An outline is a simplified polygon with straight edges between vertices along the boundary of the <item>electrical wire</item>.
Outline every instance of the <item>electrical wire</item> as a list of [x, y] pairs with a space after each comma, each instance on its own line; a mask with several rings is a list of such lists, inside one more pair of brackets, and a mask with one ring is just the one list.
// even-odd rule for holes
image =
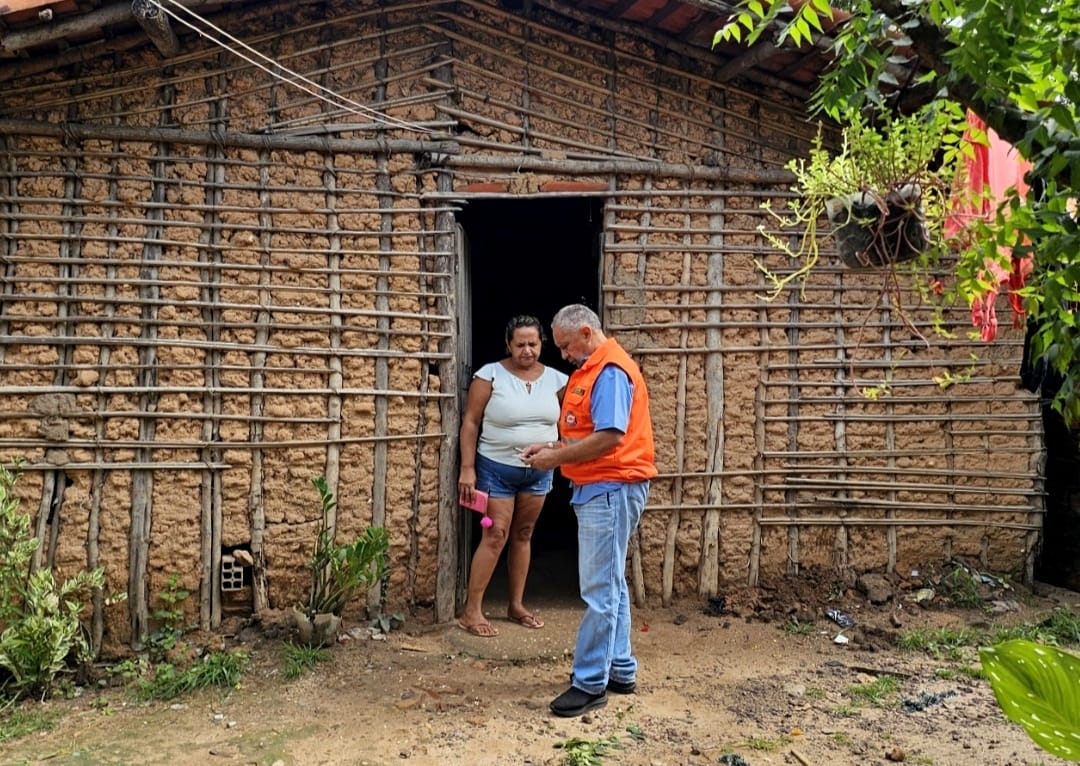
[[[231, 53], [283, 82], [291, 85], [339, 109], [367, 117], [388, 126], [423, 133], [431, 133], [430, 129], [421, 125], [397, 119], [362, 104], [318, 83], [272, 59], [212, 23], [177, 0], [163, 0], [188, 14], [206, 29], [187, 20], [165, 6], [161, 0], [148, 1], [173, 19]], [[206, 31], [211, 30], [250, 54], [249, 56]], [[281, 76], [280, 72], [287, 73], [288, 77]], [[261, 62], [268, 62], [272, 67], [266, 65]]]

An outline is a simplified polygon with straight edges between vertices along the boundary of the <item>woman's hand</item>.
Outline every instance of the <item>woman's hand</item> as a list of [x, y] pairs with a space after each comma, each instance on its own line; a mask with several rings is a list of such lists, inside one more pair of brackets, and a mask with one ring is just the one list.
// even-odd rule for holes
[[475, 468], [462, 468], [459, 475], [459, 499], [469, 502], [472, 502], [475, 496], [476, 480], [476, 473]]

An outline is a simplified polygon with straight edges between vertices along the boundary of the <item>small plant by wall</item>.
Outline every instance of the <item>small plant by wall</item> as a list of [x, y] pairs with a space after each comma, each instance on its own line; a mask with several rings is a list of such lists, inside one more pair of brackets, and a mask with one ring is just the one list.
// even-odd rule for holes
[[368, 527], [352, 543], [340, 544], [335, 542], [331, 518], [336, 501], [323, 476], [311, 480], [319, 494], [321, 503], [321, 517], [313, 553], [309, 564], [312, 574], [312, 582], [307, 602], [293, 611], [302, 644], [324, 645], [333, 641], [339, 628], [342, 614], [347, 604], [359, 595], [367, 592], [383, 580], [388, 570], [389, 534], [382, 527]]
[[48, 695], [58, 674], [63, 672], [73, 663], [87, 663], [93, 658], [79, 617], [93, 589], [104, 586], [104, 574], [101, 568], [80, 572], [60, 583], [49, 568], [31, 571], [32, 557], [41, 542], [31, 533], [31, 517], [20, 510], [20, 501], [13, 491], [19, 473], [0, 465], [0, 691], [15, 697]]
[[168, 576], [165, 588], [157, 596], [160, 605], [152, 612], [151, 617], [157, 626], [146, 638], [144, 642], [153, 660], [158, 661], [164, 658], [175, 648], [188, 628], [184, 624], [184, 609], [183, 604], [190, 596], [189, 591], [181, 587], [179, 576], [173, 574]]

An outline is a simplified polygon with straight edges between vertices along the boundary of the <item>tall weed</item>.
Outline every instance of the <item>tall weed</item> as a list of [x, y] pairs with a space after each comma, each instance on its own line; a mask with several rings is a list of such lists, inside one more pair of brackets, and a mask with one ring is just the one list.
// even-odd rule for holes
[[20, 512], [20, 500], [13, 490], [19, 474], [0, 465], [0, 672], [0, 689], [15, 696], [47, 696], [57, 675], [66, 668], [70, 660], [88, 663], [92, 656], [79, 616], [92, 589], [102, 587], [105, 577], [101, 568], [80, 572], [61, 583], [57, 582], [51, 569], [32, 570], [32, 558], [41, 542], [32, 534], [30, 515]]

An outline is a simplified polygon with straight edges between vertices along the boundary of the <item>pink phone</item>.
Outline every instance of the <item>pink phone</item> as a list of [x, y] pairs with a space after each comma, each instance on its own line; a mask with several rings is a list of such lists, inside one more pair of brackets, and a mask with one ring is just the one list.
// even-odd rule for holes
[[463, 506], [482, 514], [486, 513], [488, 498], [488, 494], [480, 490], [474, 490], [474, 497], [471, 502], [467, 502], [459, 497], [459, 501]]

